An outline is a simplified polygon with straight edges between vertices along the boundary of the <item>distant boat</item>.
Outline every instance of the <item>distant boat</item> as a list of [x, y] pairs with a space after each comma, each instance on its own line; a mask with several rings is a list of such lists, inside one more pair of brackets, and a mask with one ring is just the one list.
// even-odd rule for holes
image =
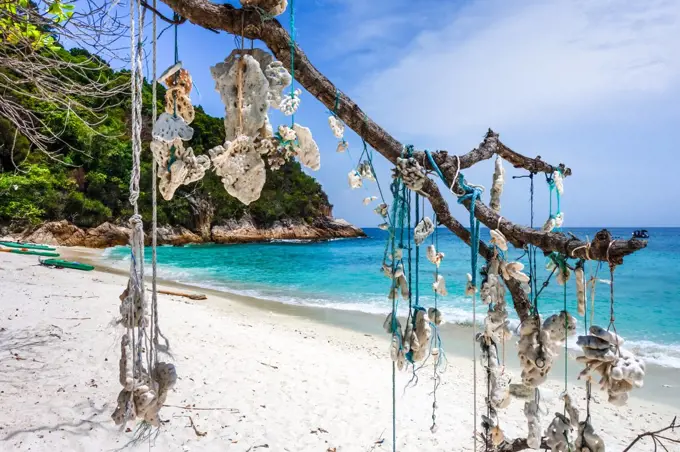
[[642, 230], [638, 230], [634, 231], [632, 235], [633, 235], [634, 238], [641, 238], [645, 239], [649, 238], [649, 234], [647, 230], [643, 229]]

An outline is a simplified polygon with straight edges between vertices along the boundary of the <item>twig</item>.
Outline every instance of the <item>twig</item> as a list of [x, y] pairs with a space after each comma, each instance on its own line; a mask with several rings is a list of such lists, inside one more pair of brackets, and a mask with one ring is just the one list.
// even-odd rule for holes
[[260, 364], [274, 369], [278, 369], [278, 367], [274, 365], [272, 365], [262, 362], [260, 362]]
[[224, 408], [220, 407], [212, 408], [203, 408], [187, 406], [183, 406], [171, 405], [165, 404], [164, 407], [169, 407], [182, 409], [186, 410], [201, 411], [216, 411], [225, 410], [229, 411], [233, 413], [238, 413], [239, 411], [238, 409], [230, 408]]
[[665, 446], [661, 441], [662, 439], [671, 443], [676, 444], [680, 444], [680, 439], [675, 439], [669, 438], [665, 436], [661, 436], [660, 434], [669, 430], [674, 433], [676, 428], [680, 426], [676, 424], [677, 416], [673, 418], [673, 419], [670, 425], [664, 428], [660, 429], [656, 431], [650, 431], [639, 434], [622, 452], [627, 452], [632, 450], [633, 446], [637, 443], [642, 439], [646, 437], [651, 437], [654, 443], [656, 451], [657, 444], [664, 448], [664, 450], [668, 450]]
[[189, 418], [190, 422], [190, 427], [192, 427], [194, 431], [197, 436], [202, 437], [207, 435], [207, 432], [202, 432], [197, 429], [191, 416], [186, 416]]

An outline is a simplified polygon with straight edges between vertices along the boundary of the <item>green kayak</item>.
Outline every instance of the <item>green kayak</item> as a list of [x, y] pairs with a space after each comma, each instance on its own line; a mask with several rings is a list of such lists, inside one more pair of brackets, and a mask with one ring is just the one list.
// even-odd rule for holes
[[48, 259], [40, 261], [41, 265], [50, 266], [61, 268], [68, 268], [80, 270], [85, 271], [92, 271], [95, 267], [91, 265], [77, 262], [58, 259]]
[[0, 245], [7, 247], [34, 250], [38, 250], [55, 251], [55, 248], [47, 245], [35, 244], [28, 243], [10, 242], [0, 241]]
[[50, 257], [58, 257], [61, 255], [55, 252], [43, 250], [35, 250], [13, 249], [0, 249], [1, 252], [6, 252], [25, 255], [32, 255]]

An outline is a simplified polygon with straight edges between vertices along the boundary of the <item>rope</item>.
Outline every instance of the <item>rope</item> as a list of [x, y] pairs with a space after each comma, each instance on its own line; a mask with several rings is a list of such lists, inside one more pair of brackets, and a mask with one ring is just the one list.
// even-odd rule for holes
[[[290, 60], [291, 74], [292, 78], [290, 92], [291, 98], [294, 98], [295, 94], [295, 50], [296, 46], [295, 41], [296, 36], [295, 21], [295, 0], [291, 0], [290, 3], [289, 15], [290, 35], [290, 48], [291, 62]], [[291, 116], [291, 127], [293, 127], [295, 123], [295, 116], [294, 112]]]
[[[155, 162], [152, 165], [152, 315], [151, 330], [152, 344], [152, 360], [154, 368], [158, 362], [158, 325], [157, 284], [157, 166]], [[152, 124], [156, 123], [157, 115], [157, 39], [156, 35], [157, 21], [156, 14], [152, 14], [152, 19], [152, 117]], [[153, 0], [153, 6], [155, 10], [157, 5], [157, 0]]]
[[465, 182], [463, 174], [460, 172], [458, 182], [464, 193], [457, 201], [462, 204], [466, 200], [470, 200], [470, 229], [471, 266], [472, 284], [475, 289], [472, 296], [473, 320], [473, 393], [474, 401], [473, 405], [474, 427], [474, 450], [477, 449], [477, 380], [476, 355], [477, 337], [476, 328], [477, 268], [477, 264], [479, 249], [479, 240], [480, 222], [474, 217], [476, 201], [480, 196], [482, 192], [480, 188], [470, 186]]

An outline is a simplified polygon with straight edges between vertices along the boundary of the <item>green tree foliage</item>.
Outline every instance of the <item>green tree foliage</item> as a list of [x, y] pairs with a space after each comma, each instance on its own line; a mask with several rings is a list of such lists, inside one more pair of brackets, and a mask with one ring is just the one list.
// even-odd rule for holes
[[[85, 126], [81, 120], [44, 101], [38, 106], [46, 119], [46, 126], [62, 132], [59, 141], [49, 145], [48, 152], [39, 151], [4, 118], [0, 117], [0, 224], [23, 227], [53, 220], [66, 219], [82, 227], [96, 226], [105, 221], [124, 223], [132, 213], [128, 200], [131, 163], [130, 126], [130, 99], [119, 94], [106, 113], [106, 119], [93, 128]], [[268, 225], [277, 220], [290, 219], [309, 221], [330, 211], [329, 200], [318, 183], [303, 172], [297, 162], [290, 162], [276, 172], [268, 172], [267, 181], [260, 199], [247, 207], [226, 193], [219, 178], [210, 169], [202, 181], [179, 188], [171, 202], [166, 202], [159, 196], [159, 224], [179, 225], [196, 230], [196, 217], [186, 196], [209, 201], [215, 211], [211, 222], [217, 224], [249, 214], [257, 224]], [[193, 123], [194, 137], [190, 143], [197, 155], [207, 153], [208, 149], [224, 142], [223, 119], [211, 117], [199, 106]], [[148, 128], [151, 124], [151, 86], [145, 83], [143, 113], [147, 130], [143, 138], [147, 141], [142, 157], [140, 209], [147, 225], [151, 218], [151, 182], [152, 160], [148, 145]], [[81, 49], [61, 50], [61, 57], [68, 60], [83, 61], [93, 57], [86, 51]], [[92, 77], [129, 79], [129, 71], [114, 72], [106, 66], [102, 73], [87, 74]], [[164, 88], [158, 86], [158, 111], [163, 109]], [[29, 98], [22, 98], [21, 102], [36, 102]]]

